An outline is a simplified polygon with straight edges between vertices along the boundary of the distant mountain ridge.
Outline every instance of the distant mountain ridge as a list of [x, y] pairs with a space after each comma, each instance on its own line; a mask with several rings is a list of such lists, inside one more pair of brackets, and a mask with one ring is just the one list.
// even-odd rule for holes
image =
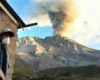
[[100, 51], [98, 50], [91, 49], [80, 44], [79, 44], [72, 40], [68, 38], [66, 38], [59, 36], [50, 36], [52, 37], [47, 37], [44, 39], [42, 39], [35, 37], [36, 38], [32, 37], [27, 37], [20, 39], [19, 40], [17, 44], [16, 55], [20, 57], [19, 58], [26, 62], [29, 65], [35, 70], [38, 71], [47, 69], [52, 68], [60, 67], [71, 66], [82, 66], [95, 65], [99, 65], [100, 63]]

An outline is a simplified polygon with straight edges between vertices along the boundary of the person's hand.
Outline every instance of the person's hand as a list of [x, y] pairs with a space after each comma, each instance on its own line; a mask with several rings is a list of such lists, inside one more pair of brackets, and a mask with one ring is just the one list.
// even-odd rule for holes
[[0, 80], [5, 80], [5, 78], [4, 74], [0, 68]]

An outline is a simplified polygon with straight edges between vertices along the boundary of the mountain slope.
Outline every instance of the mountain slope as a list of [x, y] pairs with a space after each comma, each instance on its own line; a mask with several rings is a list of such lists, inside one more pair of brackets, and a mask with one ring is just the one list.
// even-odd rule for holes
[[15, 55], [19, 56], [19, 58], [28, 63], [34, 70], [38, 71], [47, 69], [52, 68], [68, 66], [82, 66], [95, 65], [99, 65], [100, 63], [100, 51], [88, 48], [71, 40], [70, 39], [59, 36], [54, 36], [50, 37], [46, 37], [45, 39], [43, 39], [28, 37], [20, 39], [17, 45], [19, 46], [17, 48], [16, 51], [17, 54]]

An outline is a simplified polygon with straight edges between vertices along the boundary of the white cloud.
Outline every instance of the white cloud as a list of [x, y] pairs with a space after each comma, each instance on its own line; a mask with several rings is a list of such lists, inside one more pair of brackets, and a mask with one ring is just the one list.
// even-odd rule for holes
[[30, 15], [29, 18], [28, 17], [25, 21], [26, 24], [37, 22], [38, 23], [38, 27], [41, 27], [52, 26], [52, 25], [48, 17], [48, 15], [38, 15], [40, 16], [32, 17], [32, 19]]
[[71, 36], [69, 37], [73, 38], [80, 43], [85, 44], [89, 44], [89, 43], [93, 44], [93, 42], [99, 42], [99, 39], [96, 38], [97, 34], [99, 37], [100, 33], [100, 1], [98, 0], [79, 0], [79, 2], [80, 8], [79, 6], [80, 10], [80, 14], [81, 13], [79, 18], [76, 20], [76, 24], [74, 25], [75, 27], [73, 28], [75, 28], [71, 34]]

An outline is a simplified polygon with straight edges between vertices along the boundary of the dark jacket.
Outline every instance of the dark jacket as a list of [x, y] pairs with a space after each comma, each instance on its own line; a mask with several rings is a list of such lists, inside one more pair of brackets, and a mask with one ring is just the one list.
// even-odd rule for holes
[[1, 43], [0, 46], [0, 68], [2, 68], [2, 65], [3, 53], [1, 49]]
[[1, 45], [1, 42], [0, 45], [0, 67], [6, 77], [6, 74], [8, 66], [9, 62], [8, 64], [9, 58], [8, 50]]

